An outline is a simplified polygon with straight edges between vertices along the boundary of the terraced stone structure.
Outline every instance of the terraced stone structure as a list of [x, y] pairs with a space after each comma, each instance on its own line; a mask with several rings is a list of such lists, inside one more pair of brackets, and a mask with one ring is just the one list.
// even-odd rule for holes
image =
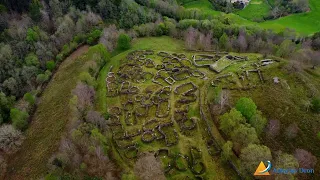
[[267, 61], [261, 61], [258, 67], [254, 64], [242, 65], [236, 73], [222, 73], [225, 69], [234, 64], [247, 62], [249, 58], [218, 53], [211, 55], [203, 54], [190, 56], [192, 60], [188, 59], [188, 55], [180, 53], [156, 52], [149, 50], [137, 50], [129, 53], [118, 68], [111, 68], [106, 78], [108, 109], [110, 116], [108, 123], [112, 132], [111, 136], [113, 144], [124, 163], [132, 166], [140, 152], [152, 151], [162, 162], [167, 175], [172, 175], [182, 172], [188, 172], [194, 176], [190, 179], [203, 179], [209, 168], [203, 156], [217, 156], [221, 150], [221, 142], [218, 142], [212, 132], [210, 119], [206, 110], [206, 99], [205, 95], [209, 85], [218, 86], [225, 88], [237, 90], [251, 87], [249, 74], [256, 73], [260, 78], [260, 83], [264, 82], [262, 71], [259, 66]]

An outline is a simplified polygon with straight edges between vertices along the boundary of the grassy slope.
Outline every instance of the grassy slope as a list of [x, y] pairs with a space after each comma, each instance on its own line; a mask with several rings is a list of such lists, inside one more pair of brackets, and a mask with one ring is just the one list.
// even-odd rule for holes
[[46, 173], [47, 168], [46, 166], [49, 158], [57, 149], [59, 145], [61, 136], [64, 132], [65, 126], [68, 121], [70, 113], [68, 106], [71, 95], [71, 90], [75, 87], [78, 80], [78, 76], [83, 69], [86, 61], [80, 58], [76, 59], [88, 50], [88, 46], [83, 46], [77, 50], [68, 58], [63, 62], [43, 93], [40, 104], [39, 104], [30, 126], [26, 132], [26, 139], [23, 144], [20, 151], [12, 157], [9, 163], [7, 179], [35, 179], [40, 177]]
[[242, 17], [252, 21], [256, 20], [263, 19], [264, 16], [268, 15], [269, 11], [270, 11], [271, 7], [268, 5], [267, 0], [251, 0], [249, 4], [245, 8], [241, 10], [236, 13], [237, 14]]
[[[260, 23], [253, 22], [244, 18], [245, 17], [251, 19], [249, 13], [246, 9], [242, 10], [244, 11], [243, 15], [246, 15], [243, 17], [232, 13], [230, 14], [223, 14], [227, 17], [231, 19], [235, 23], [243, 25], [257, 25], [264, 28], [273, 30], [277, 32], [283, 31], [287, 28], [293, 29], [297, 32], [306, 35], [312, 34], [320, 30], [320, 1], [316, 0], [309, 0], [311, 12], [296, 14], [277, 19], [264, 22]], [[198, 8], [205, 12], [210, 13], [213, 15], [217, 14], [217, 11], [212, 10], [212, 4], [207, 0], [201, 0], [183, 4], [187, 8]], [[241, 10], [239, 13], [242, 14]]]
[[268, 21], [261, 23], [260, 22], [260, 26], [266, 28], [270, 28], [277, 31], [281, 31], [287, 28], [295, 29], [296, 31], [301, 33], [304, 34], [312, 34], [316, 32], [320, 31], [320, 1], [318, 0], [309, 0], [311, 11], [311, 12], [296, 14], [277, 19], [276, 20]]
[[221, 12], [212, 10], [212, 4], [207, 0], [200, 0], [196, 1], [192, 1], [184, 4], [184, 7], [190, 9], [195, 8], [197, 9], [201, 9], [201, 12], [204, 13], [209, 16], [212, 15], [212, 16], [221, 14]]

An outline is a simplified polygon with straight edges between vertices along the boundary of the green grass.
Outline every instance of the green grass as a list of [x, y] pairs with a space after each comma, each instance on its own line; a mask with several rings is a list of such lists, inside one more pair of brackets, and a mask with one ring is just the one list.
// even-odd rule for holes
[[287, 28], [293, 29], [297, 32], [307, 35], [320, 31], [320, 1], [316, 0], [309, 0], [310, 8], [311, 8], [311, 12], [309, 12], [297, 14], [290, 15], [285, 17], [274, 20], [264, 22], [259, 24], [261, 27], [265, 28], [269, 28], [271, 29], [279, 32], [284, 30]]
[[271, 9], [271, 8], [267, 2], [267, 0], [251, 0], [249, 4], [245, 8], [241, 10], [236, 13], [237, 14], [242, 17], [249, 20], [254, 21], [258, 21], [263, 20], [263, 17], [267, 16], [269, 13]]
[[[316, 0], [309, 0], [310, 8], [311, 8], [310, 12], [294, 14], [274, 20], [269, 20], [264, 22], [258, 23], [254, 22], [248, 19], [252, 19], [256, 16], [260, 17], [268, 10], [264, 2], [262, 7], [254, 7], [252, 3], [247, 7], [250, 10], [245, 10], [239, 11], [239, 15], [231, 13], [229, 14], [221, 13], [224, 16], [230, 19], [233, 23], [241, 25], [256, 25], [266, 29], [270, 29], [276, 32], [282, 32], [288, 28], [294, 30], [298, 33], [304, 35], [309, 35], [319, 31], [320, 29], [320, 1]], [[200, 10], [204, 12], [209, 15], [216, 15], [220, 12], [218, 12], [212, 9], [212, 4], [207, 0], [200, 0], [184, 4], [184, 8], [195, 8]], [[253, 0], [254, 2], [260, 0]]]
[[191, 1], [184, 4], [183, 5], [185, 8], [190, 9], [200, 9], [202, 14], [203, 13], [207, 15], [207, 16], [211, 16], [220, 15], [221, 13], [221, 12], [213, 10], [213, 7], [211, 3], [207, 0], [198, 0], [196, 1]]

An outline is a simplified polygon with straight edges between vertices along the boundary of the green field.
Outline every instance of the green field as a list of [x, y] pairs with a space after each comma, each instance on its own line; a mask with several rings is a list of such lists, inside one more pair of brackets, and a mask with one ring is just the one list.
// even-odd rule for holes
[[[298, 33], [305, 35], [309, 35], [319, 31], [320, 29], [320, 1], [316, 0], [309, 0], [310, 6], [310, 12], [295, 14], [280, 18], [275, 20], [271, 20], [259, 23], [254, 22], [247, 19], [253, 19], [255, 16], [260, 17], [266, 13], [267, 9], [266, 4], [262, 3], [263, 7], [256, 7], [259, 6], [251, 3], [247, 8], [250, 10], [244, 9], [238, 12], [239, 15], [231, 13], [232, 14], [227, 14], [221, 13], [225, 16], [231, 19], [234, 23], [242, 25], [256, 25], [268, 29], [274, 30], [275, 32], [279, 32], [283, 31], [288, 28], [294, 30]], [[219, 12], [212, 10], [212, 4], [207, 0], [198, 0], [200, 1], [195, 1], [184, 4], [183, 6], [187, 8], [197, 8], [207, 13], [208, 14], [215, 15]], [[260, 0], [253, 0], [254, 3]]]
[[197, 1], [191, 1], [184, 4], [183, 6], [188, 9], [198, 9], [203, 13], [209, 16], [213, 16], [222, 14], [221, 12], [213, 10], [212, 8], [212, 4], [207, 0], [199, 0]]
[[271, 7], [268, 5], [267, 0], [251, 0], [249, 4], [243, 9], [235, 13], [242, 17], [249, 20], [254, 21], [259, 21], [264, 19], [262, 18], [268, 15], [270, 10], [271, 10]]

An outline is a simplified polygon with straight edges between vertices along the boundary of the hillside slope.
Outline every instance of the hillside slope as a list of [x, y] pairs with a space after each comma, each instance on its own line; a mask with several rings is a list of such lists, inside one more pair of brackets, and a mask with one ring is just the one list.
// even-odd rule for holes
[[86, 62], [85, 59], [77, 58], [88, 51], [89, 46], [82, 46], [68, 57], [61, 65], [42, 95], [40, 102], [30, 125], [30, 126], [26, 132], [26, 138], [19, 152], [13, 156], [9, 162], [8, 171], [7, 175], [5, 179], [35, 179], [39, 178], [46, 173], [47, 168], [46, 166], [49, 158], [57, 149], [59, 145], [61, 136], [69, 119], [70, 112], [68, 107], [71, 96], [71, 91], [76, 85], [80, 72], [83, 71], [83, 66]]

